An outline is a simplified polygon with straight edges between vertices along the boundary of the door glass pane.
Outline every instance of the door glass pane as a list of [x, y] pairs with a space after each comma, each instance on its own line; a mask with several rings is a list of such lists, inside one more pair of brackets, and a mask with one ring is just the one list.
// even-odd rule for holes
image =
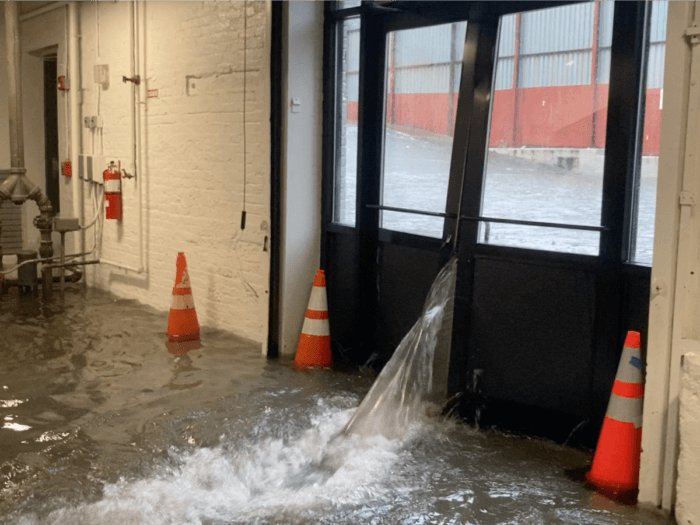
[[644, 128], [642, 139], [642, 149], [641, 175], [638, 188], [636, 222], [632, 235], [635, 250], [631, 250], [633, 262], [648, 265], [652, 264], [659, 148], [662, 112], [663, 108], [663, 89], [665, 54], [665, 44], [668, 1], [653, 0], [652, 5], [650, 39], [647, 57], [647, 77]]
[[[610, 44], [612, 24], [612, 2], [591, 2], [506, 16], [501, 19], [500, 33], [492, 103], [489, 143], [481, 214], [486, 217], [600, 227], [609, 69], [610, 61], [603, 56]], [[561, 252], [597, 255], [599, 250], [599, 232], [482, 222], [480, 229], [480, 243]]]
[[[392, 32], [388, 36], [385, 146], [382, 189], [382, 204], [386, 206], [443, 213], [445, 209], [462, 57], [466, 32], [466, 22]], [[442, 237], [444, 218], [385, 211], [380, 219], [382, 228], [435, 237]]]
[[337, 73], [336, 106], [336, 118], [337, 122], [336, 137], [336, 152], [334, 210], [334, 222], [355, 226], [357, 161], [359, 76], [360, 18], [343, 20], [338, 25], [338, 44], [341, 48], [341, 58]]

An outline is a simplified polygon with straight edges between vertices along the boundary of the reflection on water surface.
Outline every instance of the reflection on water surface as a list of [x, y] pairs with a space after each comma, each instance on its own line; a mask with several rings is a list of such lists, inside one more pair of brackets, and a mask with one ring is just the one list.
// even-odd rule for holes
[[0, 524], [190, 524], [277, 523], [476, 524], [579, 523], [604, 524], [670, 523], [662, 518], [603, 500], [563, 473], [589, 463], [591, 455], [547, 442], [482, 432], [451, 421], [434, 420], [412, 425], [400, 439], [353, 435], [336, 438], [372, 384], [373, 376], [331, 371], [297, 372], [290, 361], [265, 360], [256, 346], [220, 331], [203, 330], [203, 348], [178, 357], [164, 348], [167, 315], [94, 289], [84, 292], [71, 287], [62, 306], [59, 299], [45, 307], [34, 297], [5, 296], [0, 306]]

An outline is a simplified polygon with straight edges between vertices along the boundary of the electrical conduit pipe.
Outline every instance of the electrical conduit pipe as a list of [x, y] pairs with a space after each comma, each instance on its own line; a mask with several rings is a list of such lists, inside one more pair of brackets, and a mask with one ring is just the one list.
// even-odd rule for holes
[[[70, 83], [69, 91], [70, 107], [70, 155], [71, 165], [75, 174], [71, 179], [73, 210], [74, 216], [79, 218], [81, 224], [84, 219], [83, 209], [84, 197], [82, 191], [81, 179], [78, 175], [79, 157], [82, 143], [81, 112], [79, 105], [79, 98], [80, 76], [78, 60], [78, 37], [79, 18], [78, 5], [75, 1], [68, 4], [69, 38], [68, 76]], [[79, 253], [85, 253], [85, 237], [84, 230], [81, 230]]]
[[132, 131], [133, 144], [132, 155], [132, 164], [134, 171], [137, 194], [139, 250], [139, 267], [135, 268], [125, 264], [113, 262], [100, 256], [100, 263], [143, 274], [146, 270], [144, 260], [143, 190], [143, 185], [142, 138], [141, 134], [142, 124], [142, 111], [145, 107], [145, 1], [139, 2], [129, 2], [130, 78], [138, 76], [140, 83], [131, 85], [131, 98], [130, 127]]

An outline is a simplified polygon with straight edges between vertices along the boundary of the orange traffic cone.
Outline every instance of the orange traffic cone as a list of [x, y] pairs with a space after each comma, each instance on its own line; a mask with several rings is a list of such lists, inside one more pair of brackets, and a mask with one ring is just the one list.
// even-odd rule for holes
[[168, 321], [167, 335], [169, 342], [165, 345], [171, 353], [183, 354], [192, 349], [201, 347], [199, 343], [200, 329], [195, 310], [185, 256], [183, 252], [178, 253], [175, 285], [173, 289], [173, 305], [170, 310]]
[[308, 307], [306, 311], [304, 323], [302, 328], [294, 361], [295, 366], [300, 369], [312, 367], [327, 367], [331, 365], [330, 331], [329, 327], [325, 277], [324, 271], [320, 268], [315, 276]]
[[604, 494], [626, 502], [636, 500], [639, 478], [643, 405], [643, 382], [639, 332], [629, 331], [625, 340], [623, 351], [591, 468], [586, 477], [589, 482]]

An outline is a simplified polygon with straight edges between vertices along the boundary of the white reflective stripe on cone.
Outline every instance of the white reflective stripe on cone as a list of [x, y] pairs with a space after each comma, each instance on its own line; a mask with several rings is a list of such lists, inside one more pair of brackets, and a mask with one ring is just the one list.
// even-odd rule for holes
[[605, 416], [621, 422], [634, 424], [635, 428], [639, 428], [642, 426], [643, 408], [643, 398], [626, 398], [612, 393]]
[[308, 308], [309, 310], [320, 311], [327, 311], [328, 309], [327, 303], [326, 288], [322, 287], [313, 286], [310, 297]]
[[173, 304], [172, 309], [181, 310], [185, 309], [194, 308], [194, 304], [192, 295], [173, 295]]
[[186, 269], [185, 269], [182, 276], [181, 281], [180, 283], [176, 284], [175, 288], [189, 288], [191, 287], [188, 274]]
[[628, 347], [624, 347], [617, 372], [616, 377], [617, 380], [627, 383], [642, 383], [642, 366], [641, 353], [639, 348]]
[[302, 330], [302, 333], [313, 336], [330, 336], [329, 324], [328, 320], [322, 320], [305, 318]]

